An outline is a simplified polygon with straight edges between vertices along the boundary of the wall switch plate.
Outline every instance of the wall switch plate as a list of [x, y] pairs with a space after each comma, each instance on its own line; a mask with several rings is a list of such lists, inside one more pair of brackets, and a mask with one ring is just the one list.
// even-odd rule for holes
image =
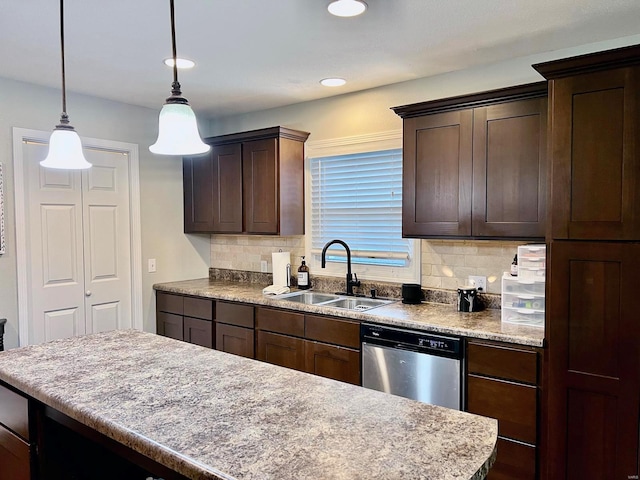
[[260, 264], [261, 268], [261, 272], [265, 273], [268, 272], [268, 262], [265, 260], [261, 260]]
[[485, 276], [469, 276], [468, 279], [469, 283], [471, 286], [475, 286], [478, 290], [482, 289], [482, 293], [487, 291], [487, 277]]
[[151, 273], [155, 273], [156, 271], [156, 259], [148, 259], [148, 272]]

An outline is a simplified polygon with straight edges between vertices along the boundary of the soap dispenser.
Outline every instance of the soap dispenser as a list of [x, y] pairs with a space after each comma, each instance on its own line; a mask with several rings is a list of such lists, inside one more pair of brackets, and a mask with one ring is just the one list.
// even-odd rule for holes
[[301, 257], [302, 261], [300, 266], [298, 269], [298, 289], [308, 289], [311, 287], [310, 283], [309, 272], [309, 268], [306, 264], [304, 255]]

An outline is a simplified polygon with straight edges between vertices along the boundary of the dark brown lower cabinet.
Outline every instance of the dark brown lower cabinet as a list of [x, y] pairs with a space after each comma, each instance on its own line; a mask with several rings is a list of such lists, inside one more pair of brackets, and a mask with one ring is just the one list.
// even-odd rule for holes
[[254, 332], [253, 328], [247, 328], [224, 324], [220, 323], [216, 323], [216, 340], [215, 349], [221, 351], [249, 358], [255, 358], [254, 336]]
[[331, 345], [306, 340], [305, 343], [305, 367], [307, 372], [317, 375], [357, 385], [360, 385], [360, 351], [348, 348]]
[[640, 243], [626, 243], [554, 241], [550, 247], [551, 274], [547, 302], [548, 377], [546, 409], [547, 413], [546, 432], [546, 478], [550, 480], [579, 479], [638, 479], [638, 427], [640, 419], [640, 315], [638, 311], [637, 275], [640, 270]]
[[188, 317], [184, 317], [184, 341], [194, 344], [209, 348], [213, 348], [213, 322], [211, 321]]
[[156, 316], [157, 326], [157, 333], [161, 335], [179, 340], [184, 340], [184, 325], [183, 316], [164, 312], [157, 312]]
[[7, 429], [0, 425], [0, 479], [25, 480], [31, 480], [31, 470], [30, 466], [31, 458], [31, 448], [29, 444], [19, 437]]
[[516, 479], [525, 480], [536, 480], [536, 448], [530, 445], [505, 438], [498, 438], [497, 444], [498, 456], [487, 478], [491, 480], [512, 480]]
[[540, 385], [541, 381], [540, 366], [541, 351], [537, 348], [475, 340], [469, 340], [467, 344], [466, 407], [468, 412], [498, 419], [498, 450], [496, 462], [486, 477], [491, 480], [535, 480], [538, 476], [537, 460], [539, 440], [538, 427]]
[[304, 339], [263, 331], [257, 331], [257, 352], [256, 359], [296, 370], [305, 371]]

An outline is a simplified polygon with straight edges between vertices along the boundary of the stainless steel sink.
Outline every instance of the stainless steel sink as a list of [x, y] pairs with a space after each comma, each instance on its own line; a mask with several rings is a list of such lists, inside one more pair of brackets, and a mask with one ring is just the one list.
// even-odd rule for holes
[[326, 303], [324, 305], [329, 307], [346, 309], [350, 310], [363, 311], [389, 304], [394, 302], [388, 300], [354, 297], [341, 298], [341, 299]]
[[295, 292], [291, 293], [285, 294], [275, 296], [274, 298], [279, 300], [283, 300], [305, 304], [317, 305], [325, 302], [338, 300], [343, 297], [338, 295], [321, 293], [311, 292]]
[[393, 303], [393, 300], [387, 300], [331, 294], [312, 292], [295, 292], [272, 297], [277, 300], [282, 300], [304, 304], [359, 311], [364, 311], [381, 306]]

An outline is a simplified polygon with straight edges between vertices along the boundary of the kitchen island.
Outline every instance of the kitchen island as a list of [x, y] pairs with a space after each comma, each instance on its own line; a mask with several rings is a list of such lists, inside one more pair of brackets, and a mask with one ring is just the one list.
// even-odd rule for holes
[[[483, 479], [496, 456], [497, 424], [495, 420], [413, 401], [216, 351], [142, 332], [127, 330], [77, 337], [0, 353], [0, 381], [29, 397], [29, 401], [69, 419], [179, 475], [191, 479]], [[149, 474], [160, 475], [149, 468]]]

